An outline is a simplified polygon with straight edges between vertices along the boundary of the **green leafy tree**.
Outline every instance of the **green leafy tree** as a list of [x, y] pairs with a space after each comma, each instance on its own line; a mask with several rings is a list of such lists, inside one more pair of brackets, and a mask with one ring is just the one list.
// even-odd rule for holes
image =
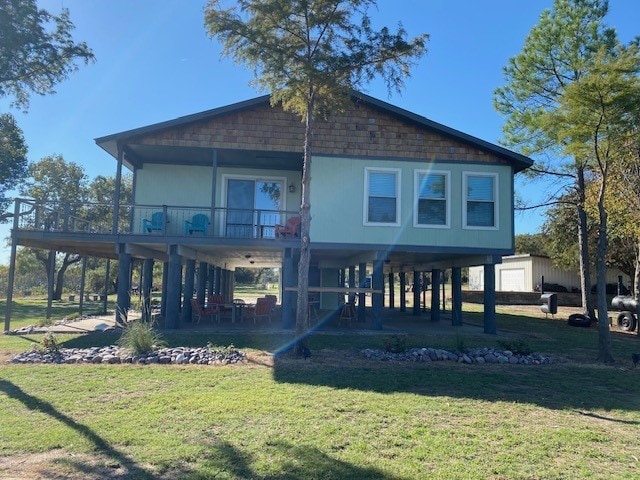
[[0, 114], [0, 223], [13, 215], [9, 213], [5, 213], [11, 201], [6, 198], [7, 192], [15, 188], [20, 181], [23, 180], [27, 172], [27, 148], [22, 131], [15, 122], [15, 119], [10, 113]]
[[60, 15], [54, 15], [43, 9], [38, 8], [36, 0], [0, 0], [0, 98], [8, 96], [13, 98], [11, 105], [27, 111], [29, 104], [29, 99], [31, 92], [42, 95], [55, 93], [54, 86], [67, 78], [69, 74], [77, 70], [77, 62], [82, 60], [85, 64], [95, 59], [93, 53], [84, 42], [78, 43], [74, 42], [71, 33], [75, 27], [70, 19], [68, 10], [63, 9]]
[[253, 69], [256, 74], [255, 84], [271, 93], [271, 104], [281, 104], [284, 109], [300, 116], [305, 125], [304, 156], [302, 177], [301, 226], [301, 245], [298, 269], [298, 289], [296, 315], [296, 349], [300, 354], [305, 342], [308, 306], [308, 277], [310, 257], [310, 170], [313, 148], [314, 122], [319, 113], [343, 107], [349, 100], [351, 92], [377, 77], [384, 79], [389, 91], [401, 89], [414, 61], [425, 53], [426, 34], [407, 41], [406, 31], [400, 26], [395, 33], [386, 28], [374, 31], [367, 10], [376, 4], [374, 0], [238, 0], [235, 6], [224, 8], [219, 0], [211, 0], [205, 9], [205, 24], [211, 36], [218, 39], [223, 45], [225, 54]]
[[537, 233], [535, 234], [521, 234], [515, 236], [515, 254], [526, 254], [549, 257], [550, 256], [547, 244], [548, 244], [548, 238], [542, 233]]
[[[605, 26], [604, 19], [608, 10], [608, 2], [604, 0], [555, 0], [552, 9], [543, 12], [537, 25], [532, 28], [520, 53], [509, 60], [508, 66], [503, 67], [506, 85], [494, 91], [494, 102], [496, 109], [507, 117], [503, 128], [505, 145], [537, 157], [536, 165], [529, 172], [533, 175], [552, 176], [566, 183], [566, 188], [575, 192], [571, 197], [575, 203], [578, 218], [577, 231], [578, 235], [582, 298], [582, 303], [586, 313], [594, 317], [595, 313], [589, 291], [590, 277], [585, 198], [586, 180], [590, 166], [591, 156], [576, 156], [564, 150], [558, 142], [555, 127], [548, 119], [557, 112], [562, 96], [566, 89], [588, 73], [598, 52], [602, 50], [612, 51], [617, 43], [615, 31]], [[565, 195], [566, 190], [559, 189], [559, 196]]]
[[[115, 193], [115, 177], [99, 175], [92, 180], [88, 185], [87, 194], [88, 205], [85, 214], [88, 221], [101, 226], [107, 230], [111, 231], [113, 220], [113, 200]], [[133, 177], [130, 175], [123, 175], [121, 180], [120, 205], [129, 205], [133, 204]], [[121, 215], [119, 218], [120, 227], [123, 231], [127, 230], [129, 219], [128, 215]]]
[[[82, 167], [74, 162], [66, 162], [61, 155], [48, 156], [29, 166], [29, 177], [26, 183], [20, 187], [20, 194], [35, 199], [37, 203], [45, 205], [58, 212], [67, 211], [71, 215], [81, 215], [88, 195], [87, 182], [87, 177]], [[54, 286], [53, 300], [58, 300], [62, 298], [65, 273], [69, 266], [82, 260], [80, 255], [66, 253], [58, 255], [54, 252], [46, 252], [36, 249], [29, 249], [45, 268], [49, 284]], [[52, 261], [55, 263], [52, 277], [50, 265]]]
[[597, 251], [597, 306], [599, 322], [599, 360], [608, 363], [613, 361], [609, 337], [607, 306], [606, 289], [606, 264], [608, 241], [608, 214], [606, 201], [610, 172], [613, 166], [625, 153], [625, 146], [635, 141], [640, 113], [640, 53], [635, 45], [625, 47], [618, 45], [614, 51], [602, 47], [592, 60], [589, 71], [565, 89], [556, 114], [549, 118], [549, 124], [555, 129], [557, 142], [569, 155], [590, 160], [589, 164], [597, 178], [597, 191], [595, 201], [597, 208], [598, 230]]

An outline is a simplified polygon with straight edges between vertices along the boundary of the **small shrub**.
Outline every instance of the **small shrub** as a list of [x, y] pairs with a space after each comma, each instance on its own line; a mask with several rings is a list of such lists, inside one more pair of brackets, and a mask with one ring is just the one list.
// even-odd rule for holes
[[36, 326], [43, 327], [47, 326], [51, 326], [53, 324], [53, 320], [50, 318], [42, 318], [36, 321]]
[[117, 343], [121, 346], [136, 354], [141, 354], [148, 353], [166, 344], [161, 335], [155, 330], [154, 326], [149, 322], [141, 320], [127, 324], [120, 338]]
[[514, 339], [512, 340], [500, 340], [497, 342], [500, 347], [505, 350], [508, 350], [517, 355], [528, 355], [533, 352], [530, 346], [522, 339]]
[[60, 344], [56, 336], [53, 333], [49, 332], [42, 336], [40, 344], [34, 344], [32, 348], [43, 354], [58, 354], [60, 351]]
[[393, 353], [401, 353], [405, 352], [407, 348], [406, 343], [406, 337], [401, 335], [393, 335], [385, 339], [384, 343], [384, 347], [385, 351]]
[[467, 350], [465, 342], [464, 337], [459, 334], [459, 332], [456, 332], [456, 337], [455, 350], [462, 353], [466, 351]]

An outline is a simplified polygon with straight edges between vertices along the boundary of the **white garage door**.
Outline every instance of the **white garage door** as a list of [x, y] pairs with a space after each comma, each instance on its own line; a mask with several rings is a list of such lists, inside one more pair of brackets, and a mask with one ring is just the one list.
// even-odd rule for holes
[[500, 291], [519, 291], [517, 292], [525, 291], [525, 272], [523, 268], [519, 269], [504, 269], [500, 270]]

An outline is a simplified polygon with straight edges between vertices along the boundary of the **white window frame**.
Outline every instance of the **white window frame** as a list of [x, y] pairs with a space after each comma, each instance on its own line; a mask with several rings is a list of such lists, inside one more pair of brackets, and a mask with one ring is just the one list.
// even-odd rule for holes
[[[363, 226], [400, 226], [401, 198], [401, 176], [402, 170], [398, 168], [389, 168], [365, 167], [364, 177], [363, 222]], [[391, 173], [395, 174], [396, 184], [395, 183], [396, 191], [396, 215], [395, 213], [396, 221], [394, 222], [370, 222], [368, 218], [369, 202], [369, 181], [371, 173]]]
[[[449, 171], [437, 170], [427, 170], [422, 169], [418, 170], [414, 170], [414, 196], [413, 226], [417, 228], [435, 228], [450, 229], [450, 224], [451, 197], [450, 178], [451, 176]], [[445, 211], [446, 219], [445, 224], [426, 224], [418, 222], [418, 216], [420, 185], [419, 179], [420, 175], [441, 175], [445, 177], [445, 195], [443, 200], [445, 203]]]
[[[499, 189], [498, 185], [499, 177], [498, 173], [477, 172], [463, 172], [462, 198], [463, 206], [463, 221], [462, 228], [472, 230], [499, 230], [499, 199], [498, 195]], [[493, 194], [494, 216], [494, 226], [476, 226], [467, 224], [467, 210], [468, 200], [467, 196], [468, 186], [468, 177], [489, 177], [493, 178]]]

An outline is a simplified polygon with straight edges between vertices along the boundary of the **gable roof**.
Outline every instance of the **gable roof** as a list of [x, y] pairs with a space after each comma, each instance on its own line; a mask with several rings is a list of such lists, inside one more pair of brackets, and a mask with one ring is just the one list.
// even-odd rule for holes
[[[492, 153], [512, 164], [516, 173], [531, 166], [534, 162], [530, 158], [500, 146], [467, 134], [391, 104], [359, 92], [352, 92], [352, 99], [356, 102], [361, 102], [395, 117], [402, 121], [424, 128]], [[231, 113], [249, 109], [270, 103], [270, 95], [264, 95], [252, 99], [157, 123], [101, 137], [95, 139], [96, 144], [117, 159], [117, 145], [144, 135], [155, 134], [165, 130], [213, 119]]]

